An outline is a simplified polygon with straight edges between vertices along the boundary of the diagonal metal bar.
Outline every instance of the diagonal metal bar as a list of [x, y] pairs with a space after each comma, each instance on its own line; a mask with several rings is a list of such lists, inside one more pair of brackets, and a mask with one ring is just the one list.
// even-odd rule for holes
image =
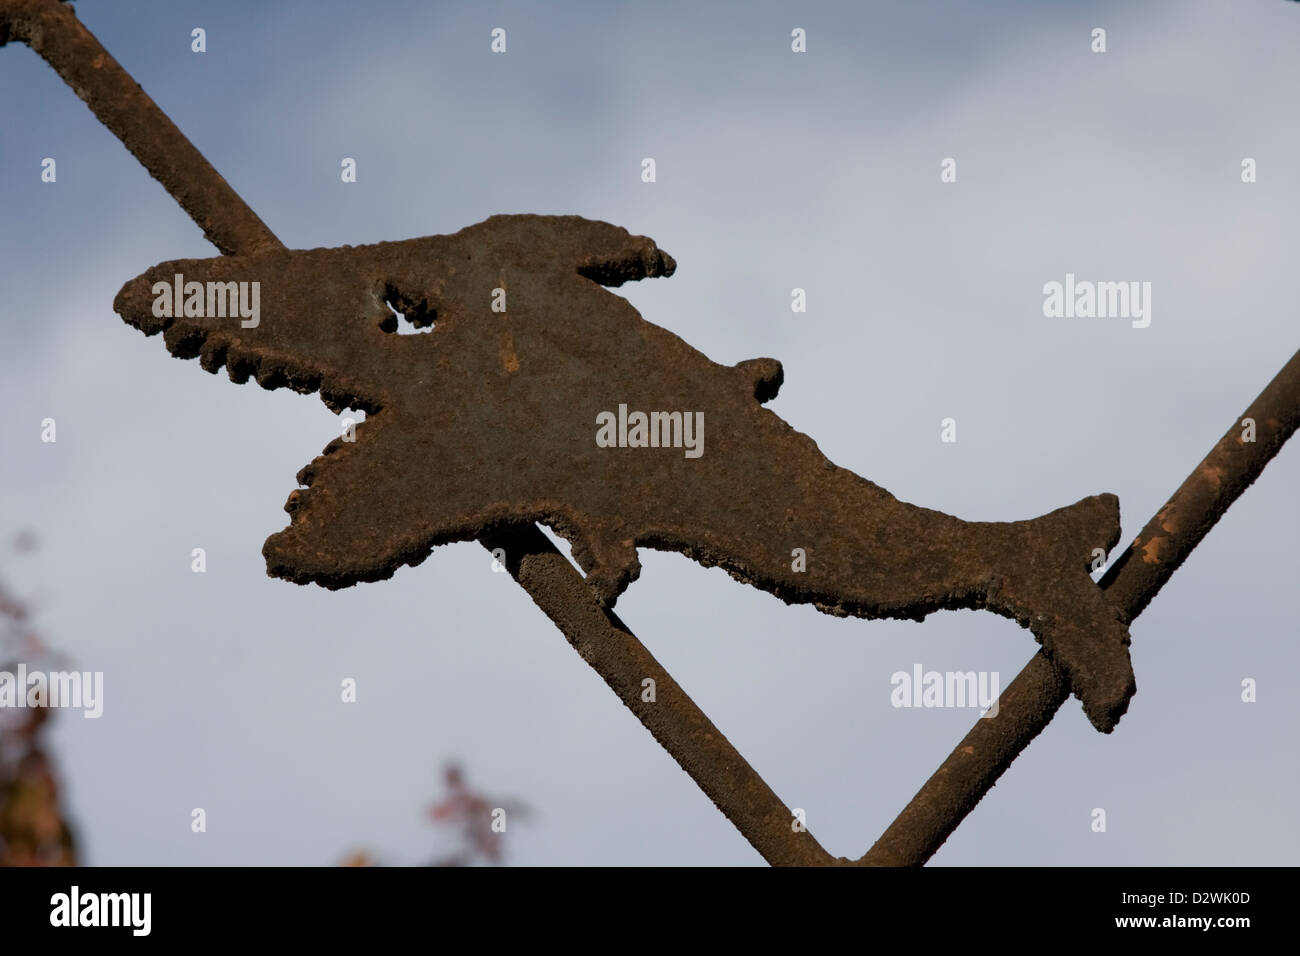
[[[1099, 583], [1128, 622], [1138, 616], [1229, 507], [1254, 482], [1300, 424], [1300, 350], [1287, 363], [1106, 572]], [[932, 856], [1026, 746], [1045, 728], [1070, 694], [1059, 670], [1039, 651], [999, 697], [997, 718], [980, 720], [955, 749], [859, 862], [870, 865], [920, 866]], [[1254, 441], [1244, 441], [1246, 418], [1255, 422]]]
[[0, 47], [12, 40], [26, 43], [45, 60], [159, 182], [203, 230], [205, 235], [223, 254], [248, 253], [282, 246], [276, 237], [145, 92], [77, 19], [71, 8], [53, 0], [5, 0], [0, 5]]
[[[790, 810], [616, 615], [601, 606], [580, 574], [535, 525], [508, 527], [481, 541], [489, 550], [504, 549], [510, 573], [667, 751], [771, 865], [824, 865], [836, 862], [806, 830], [795, 832]], [[0, 46], [11, 40], [26, 42], [42, 56], [204, 231], [205, 236], [226, 256], [284, 247], [281, 242], [69, 9], [57, 0], [0, 0]], [[642, 701], [642, 679], [655, 680], [655, 702]]]
[[[480, 540], [488, 549], [504, 548], [507, 569], [623, 702], [771, 865], [826, 865], [838, 862], [807, 832], [793, 832], [791, 811], [616, 615], [601, 605], [578, 572], [534, 524], [509, 529]], [[655, 702], [643, 701], [643, 679], [655, 680]]]

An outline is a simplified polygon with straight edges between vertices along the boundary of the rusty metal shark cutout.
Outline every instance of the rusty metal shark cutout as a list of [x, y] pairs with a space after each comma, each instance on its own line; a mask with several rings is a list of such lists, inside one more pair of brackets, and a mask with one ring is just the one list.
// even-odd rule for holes
[[[1063, 671], [1097, 729], [1111, 731], [1135, 690], [1126, 625], [1087, 573], [1094, 549], [1110, 550], [1119, 539], [1118, 500], [1109, 494], [1090, 497], [1033, 520], [973, 523], [908, 503], [823, 457], [815, 443], [763, 406], [782, 385], [782, 366], [771, 358], [720, 366], [603, 287], [674, 272], [676, 262], [647, 238], [580, 216], [497, 216], [449, 235], [367, 245], [165, 262], [123, 285], [113, 308], [149, 336], [162, 331], [168, 351], [214, 372], [225, 365], [231, 380], [319, 393], [330, 408], [366, 410], [353, 442], [337, 438], [302, 472], [286, 506], [291, 524], [264, 543], [269, 575], [334, 589], [390, 577], [402, 564], [418, 565], [438, 544], [473, 539], [508, 523], [542, 521], [567, 538], [596, 595], [608, 606], [639, 575], [638, 546], [677, 551], [791, 602], [811, 603], [831, 614], [919, 619], [941, 608], [986, 608], [1028, 627]], [[703, 425], [694, 456], [671, 416], [652, 418], [654, 435], [628, 410], [675, 412]], [[261, 291], [256, 326], [221, 297], [236, 299], [240, 282]], [[396, 335], [397, 318], [387, 301], [428, 334]]]

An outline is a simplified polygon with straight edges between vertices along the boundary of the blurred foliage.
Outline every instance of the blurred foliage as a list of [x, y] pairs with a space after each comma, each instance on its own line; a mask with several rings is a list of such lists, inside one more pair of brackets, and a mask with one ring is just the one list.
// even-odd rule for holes
[[[0, 708], [0, 866], [64, 866], [77, 864], [75, 839], [60, 802], [58, 778], [49, 750], [47, 727], [53, 711], [44, 707]], [[30, 670], [55, 670], [60, 662], [31, 625], [28, 603], [15, 597], [0, 580], [0, 670], [14, 674], [20, 661]], [[36, 542], [31, 532], [23, 532], [14, 541], [14, 550], [21, 553], [34, 550]]]
[[[453, 762], [446, 765], [443, 774], [447, 792], [445, 797], [428, 808], [429, 819], [452, 834], [451, 846], [424, 865], [431, 866], [471, 866], [479, 863], [498, 864], [504, 862], [504, 838], [510, 824], [531, 817], [531, 809], [526, 805], [514, 799], [494, 799], [470, 788], [459, 765]], [[339, 865], [364, 867], [384, 865], [366, 851], [357, 851], [345, 858]]]

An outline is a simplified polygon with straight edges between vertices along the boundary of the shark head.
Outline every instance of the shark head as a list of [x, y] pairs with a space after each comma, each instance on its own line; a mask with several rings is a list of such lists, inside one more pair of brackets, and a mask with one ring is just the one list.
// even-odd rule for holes
[[[760, 360], [720, 367], [669, 332], [644, 320], [625, 299], [606, 290], [636, 279], [673, 275], [677, 263], [651, 240], [610, 224], [576, 216], [497, 216], [449, 235], [374, 244], [164, 262], [123, 285], [113, 306], [125, 321], [149, 335], [160, 333], [173, 356], [195, 359], [210, 373], [226, 367], [231, 380], [318, 394], [332, 410], [363, 409], [368, 418], [301, 471], [287, 505], [291, 525], [269, 538], [263, 550], [270, 575], [335, 588], [388, 577], [402, 564], [418, 564], [436, 544], [472, 539], [503, 523], [541, 519], [572, 539], [580, 564], [612, 569], [592, 581], [610, 601], [638, 572], [618, 510], [619, 499], [650, 495], [665, 470], [680, 469], [679, 455], [610, 472], [596, 443], [596, 418], [620, 405], [690, 411], [683, 403], [702, 403], [701, 384], [718, 380], [751, 406], [774, 396], [780, 383], [780, 363]], [[420, 334], [398, 334], [399, 314]], [[583, 497], [584, 481], [601, 494]]]

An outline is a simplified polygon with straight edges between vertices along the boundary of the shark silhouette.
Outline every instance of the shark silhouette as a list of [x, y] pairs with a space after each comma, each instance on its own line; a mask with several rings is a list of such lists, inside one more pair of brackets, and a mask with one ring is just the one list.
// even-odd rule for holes
[[[225, 366], [232, 380], [318, 393], [331, 409], [360, 408], [368, 413], [352, 440], [336, 439], [302, 471], [286, 505], [289, 527], [269, 537], [263, 549], [269, 575], [334, 588], [387, 578], [403, 565], [418, 565], [437, 544], [474, 539], [509, 523], [542, 521], [567, 539], [596, 596], [609, 607], [639, 573], [638, 546], [676, 551], [772, 593], [838, 615], [916, 619], [942, 608], [985, 608], [1027, 626], [1065, 674], [1094, 726], [1109, 733], [1135, 693], [1125, 622], [1087, 573], [1095, 548], [1109, 552], [1120, 538], [1118, 499], [1105, 493], [1024, 522], [970, 522], [910, 504], [825, 458], [812, 440], [763, 407], [783, 383], [781, 365], [771, 358], [720, 366], [604, 288], [647, 277], [672, 275], [677, 264], [648, 238], [578, 216], [495, 216], [454, 234], [367, 245], [164, 262], [124, 285], [113, 306], [125, 321], [151, 336], [162, 331], [168, 351], [214, 372]], [[610, 447], [596, 437], [618, 409], [620, 446], [642, 444], [644, 432], [623, 443], [624, 410], [678, 412], [706, 428], [698, 457], [684, 453], [662, 418], [660, 446]], [[177, 284], [260, 283], [258, 325], [206, 313], [207, 295], [186, 295], [169, 314], [160, 291]], [[398, 335], [395, 309], [428, 334]]]

